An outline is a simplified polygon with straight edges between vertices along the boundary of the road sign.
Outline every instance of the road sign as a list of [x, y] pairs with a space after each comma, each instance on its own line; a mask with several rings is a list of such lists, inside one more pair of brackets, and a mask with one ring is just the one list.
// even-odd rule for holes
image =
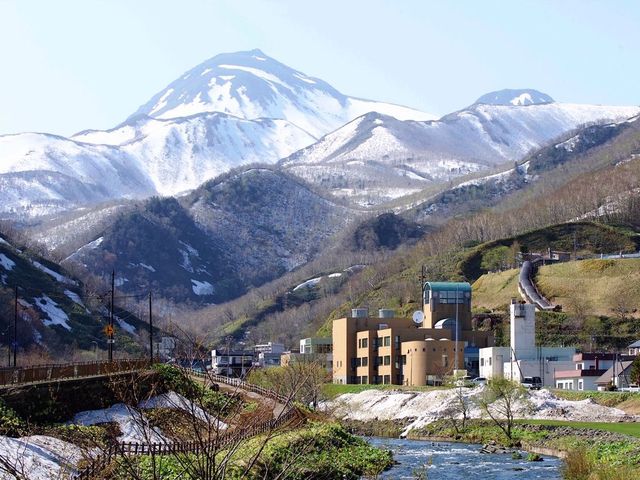
[[113, 325], [107, 325], [104, 330], [105, 334], [110, 337], [114, 334], [115, 329], [114, 329]]

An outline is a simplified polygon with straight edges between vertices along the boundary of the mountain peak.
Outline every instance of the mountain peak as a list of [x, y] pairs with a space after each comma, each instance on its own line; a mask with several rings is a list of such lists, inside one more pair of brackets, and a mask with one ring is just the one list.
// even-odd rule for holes
[[316, 138], [336, 129], [359, 115], [373, 110], [380, 111], [404, 118], [423, 120], [433, 116], [409, 108], [349, 97], [343, 94], [321, 79], [309, 76], [278, 61], [257, 48], [252, 50], [218, 54], [186, 72], [155, 95], [137, 110], [132, 117], [141, 114], [158, 119], [172, 119], [212, 112], [219, 112], [247, 120], [266, 118], [286, 120]]
[[476, 100], [475, 104], [505, 105], [520, 106], [554, 103], [553, 98], [546, 94], [533, 89], [504, 89], [485, 94]]

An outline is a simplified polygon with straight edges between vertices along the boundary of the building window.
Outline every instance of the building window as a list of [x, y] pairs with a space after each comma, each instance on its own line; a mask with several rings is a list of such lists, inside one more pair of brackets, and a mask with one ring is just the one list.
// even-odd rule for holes
[[488, 366], [491, 366], [492, 364], [492, 357], [489, 357], [488, 360]]
[[463, 304], [465, 301], [465, 291], [459, 291], [452, 290], [454, 291], [443, 291], [439, 292], [439, 303], [444, 304]]
[[368, 365], [368, 357], [363, 357], [362, 359], [362, 363], [361, 363], [363, 367], [369, 366]]
[[368, 376], [362, 376], [362, 384], [367, 384], [368, 382]]
[[396, 336], [395, 337], [395, 347], [399, 349], [400, 347], [401, 340], [399, 335], [398, 335]]
[[383, 342], [384, 340], [384, 346], [387, 347], [391, 345], [391, 337], [389, 336], [385, 336]]
[[361, 358], [356, 358], [356, 367], [360, 367], [361, 365]]
[[583, 380], [579, 380], [578, 383], [578, 390], [584, 390], [584, 385]]
[[385, 365], [390, 365], [391, 361], [391, 357], [389, 356], [384, 356], [384, 365], [387, 366]]
[[377, 363], [376, 365], [378, 366], [383, 364], [383, 358], [384, 357], [381, 356], [377, 357]]
[[483, 367], [484, 365], [484, 358], [481, 358], [480, 361], [480, 366]]
[[384, 375], [383, 379], [383, 383], [385, 384], [389, 384], [391, 383], [390, 380], [390, 375]]
[[362, 341], [362, 348], [368, 348], [368, 340], [367, 338], [363, 338]]

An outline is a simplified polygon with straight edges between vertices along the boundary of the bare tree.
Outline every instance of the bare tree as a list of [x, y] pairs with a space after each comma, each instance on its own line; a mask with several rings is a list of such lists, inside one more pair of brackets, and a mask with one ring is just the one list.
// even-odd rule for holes
[[512, 442], [513, 436], [513, 429], [516, 411], [519, 405], [528, 404], [527, 397], [527, 391], [519, 383], [511, 381], [505, 378], [500, 377], [491, 379], [487, 384], [478, 402], [481, 408], [493, 422], [505, 435], [508, 441]]

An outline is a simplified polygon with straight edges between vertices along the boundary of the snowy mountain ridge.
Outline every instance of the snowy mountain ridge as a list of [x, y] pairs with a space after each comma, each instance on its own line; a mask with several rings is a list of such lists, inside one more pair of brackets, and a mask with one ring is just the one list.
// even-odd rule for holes
[[3, 189], [0, 216], [18, 219], [31, 218], [114, 200], [142, 198], [157, 195], [175, 195], [197, 188], [200, 184], [238, 166], [256, 162], [275, 163], [284, 158], [283, 165], [297, 175], [363, 205], [375, 205], [422, 190], [427, 185], [468, 174], [505, 162], [517, 160], [531, 150], [585, 123], [622, 120], [638, 113], [639, 108], [558, 104], [549, 96], [535, 90], [503, 90], [482, 96], [474, 105], [436, 120], [430, 115], [410, 108], [346, 96], [322, 80], [293, 69], [256, 50], [220, 54], [191, 69], [154, 96], [123, 123], [109, 130], [85, 130], [69, 138], [34, 133], [0, 136], [0, 185]]
[[508, 105], [498, 104], [476, 103], [465, 109], [445, 116], [439, 120], [422, 122], [404, 121], [374, 113], [367, 114], [328, 134], [316, 143], [297, 152], [281, 162], [284, 168], [314, 184], [330, 189], [334, 195], [349, 198], [356, 203], [369, 206], [387, 202], [396, 198], [417, 192], [436, 182], [446, 182], [452, 179], [522, 159], [529, 152], [584, 124], [624, 121], [640, 112], [639, 107], [618, 107], [547, 102], [523, 106], [510, 104], [511, 100], [519, 101], [529, 92], [511, 91], [503, 99], [510, 99]]

